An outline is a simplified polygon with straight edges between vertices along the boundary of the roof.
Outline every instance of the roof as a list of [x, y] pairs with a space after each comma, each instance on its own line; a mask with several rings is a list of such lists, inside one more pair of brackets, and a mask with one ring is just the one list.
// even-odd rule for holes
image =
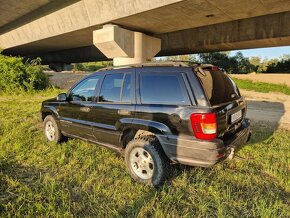
[[[133, 68], [150, 67], [192, 67], [205, 66], [198, 63], [189, 62], [187, 61], [172, 61], [168, 62], [148, 62], [137, 64], [128, 65], [116, 66], [108, 67], [100, 69], [96, 72], [102, 71], [118, 69], [127, 68]], [[208, 64], [207, 66], [209, 66]]]

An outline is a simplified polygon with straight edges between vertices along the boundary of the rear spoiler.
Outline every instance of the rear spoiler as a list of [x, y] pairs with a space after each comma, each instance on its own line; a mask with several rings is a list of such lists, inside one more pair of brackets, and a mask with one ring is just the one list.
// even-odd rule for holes
[[204, 76], [206, 76], [206, 72], [205, 74], [204, 70], [219, 71], [226, 73], [228, 73], [222, 68], [220, 68], [216, 66], [210, 64], [206, 64], [206, 65], [199, 66], [195, 68], [195, 71], [202, 74]]

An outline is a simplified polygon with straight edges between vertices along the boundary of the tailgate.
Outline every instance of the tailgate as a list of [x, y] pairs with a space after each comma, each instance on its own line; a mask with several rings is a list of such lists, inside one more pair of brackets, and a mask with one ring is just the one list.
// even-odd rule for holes
[[246, 114], [246, 103], [243, 97], [241, 97], [239, 90], [235, 83], [226, 72], [215, 66], [210, 65], [208, 66], [202, 66], [195, 69], [196, 74], [200, 80], [206, 95], [213, 109], [217, 116], [217, 133], [219, 137], [221, 137], [228, 133], [233, 133], [236, 129], [240, 127], [241, 123], [244, 118]]
[[223, 105], [214, 106], [213, 109], [217, 116], [217, 127], [218, 133], [217, 131], [218, 136], [222, 137], [224, 135], [228, 133], [232, 133], [240, 127], [243, 119], [245, 118], [246, 114], [246, 103], [245, 101], [242, 97], [238, 100], [236, 100], [229, 103], [221, 104]]

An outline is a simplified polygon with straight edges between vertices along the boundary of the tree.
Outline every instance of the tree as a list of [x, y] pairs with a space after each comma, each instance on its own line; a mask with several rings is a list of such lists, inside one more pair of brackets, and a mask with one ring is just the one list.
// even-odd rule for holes
[[170, 56], [166, 57], [166, 61], [190, 61], [190, 55], [178, 55], [174, 56]]
[[255, 66], [250, 63], [249, 58], [244, 57], [242, 53], [241, 52], [237, 52], [237, 54], [233, 56], [230, 56], [230, 52], [214, 52], [210, 53], [206, 53], [200, 54], [198, 56], [200, 60], [201, 63], [209, 63], [225, 69], [227, 71], [231, 73], [247, 73], [251, 72], [255, 70]]
[[230, 71], [231, 67], [231, 63], [232, 64], [228, 55], [224, 53], [218, 52], [215, 52], [211, 53], [203, 53], [198, 55], [200, 62], [200, 63], [207, 64], [212, 64], [223, 68], [227, 71]]
[[252, 64], [254, 66], [254, 70], [255, 72], [259, 72], [260, 69], [259, 68], [262, 64], [261, 58], [257, 56], [254, 56], [249, 59], [251, 65]]
[[255, 70], [255, 66], [250, 63], [249, 58], [244, 57], [242, 53], [243, 52], [237, 52], [235, 56], [234, 57], [236, 60], [238, 64], [238, 68], [239, 72], [238, 73], [246, 74], [247, 73], [253, 72]]
[[288, 55], [284, 55], [278, 59], [273, 59], [268, 62], [267, 69], [263, 72], [268, 73], [290, 73], [290, 56]]

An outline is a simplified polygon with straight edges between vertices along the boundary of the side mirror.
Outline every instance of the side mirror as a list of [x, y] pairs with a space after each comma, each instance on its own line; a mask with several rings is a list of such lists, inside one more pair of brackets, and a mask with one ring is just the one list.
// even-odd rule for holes
[[67, 96], [66, 93], [62, 93], [58, 95], [57, 96], [57, 101], [66, 101], [67, 100]]

